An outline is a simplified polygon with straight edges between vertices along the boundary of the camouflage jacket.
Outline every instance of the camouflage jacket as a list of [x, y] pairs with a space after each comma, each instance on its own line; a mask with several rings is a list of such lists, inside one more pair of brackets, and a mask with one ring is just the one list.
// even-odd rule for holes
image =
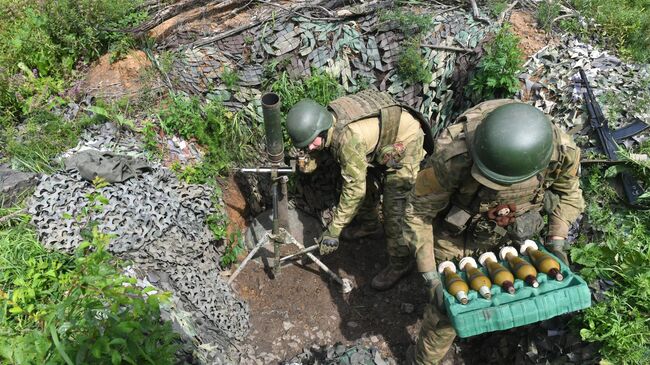
[[513, 218], [532, 210], [548, 209], [544, 201], [546, 191], [551, 192], [555, 202], [549, 212], [548, 235], [567, 237], [570, 224], [577, 218], [584, 208], [584, 203], [580, 187], [578, 174], [580, 161], [580, 151], [570, 137], [553, 125], [553, 136], [554, 150], [548, 168], [529, 180], [509, 186], [503, 186], [498, 189], [488, 188], [472, 177], [471, 172], [473, 163], [469, 150], [468, 125], [477, 126], [491, 110], [515, 100], [494, 100], [482, 103], [467, 111], [458, 118], [458, 123], [446, 128], [436, 140], [434, 151], [425, 168], [421, 170], [416, 181], [415, 192], [418, 196], [432, 194], [439, 203], [435, 204], [436, 214], [452, 206], [446, 218], [458, 211], [466, 213], [470, 217], [486, 216], [497, 207], [508, 206], [516, 207]]
[[[329, 229], [329, 233], [334, 236], [338, 236], [343, 228], [353, 219], [360, 207], [366, 192], [366, 176], [368, 167], [375, 164], [385, 156], [394, 156], [394, 149], [389, 148], [389, 152], [385, 154], [380, 151], [375, 155], [380, 133], [379, 126], [379, 120], [376, 116], [359, 120], [349, 124], [340, 130], [340, 135], [336, 136], [334, 127], [329, 130], [326, 144], [341, 167], [341, 174], [343, 182], [340, 198]], [[405, 145], [410, 141], [416, 138], [421, 138], [422, 132], [419, 121], [406, 111], [401, 111], [400, 122], [395, 144], [399, 143]], [[397, 160], [406, 154], [413, 153], [424, 155], [422, 148], [417, 151], [398, 151]], [[331, 148], [330, 142], [336, 137], [338, 143], [338, 148]], [[386, 172], [390, 173], [393, 168], [385, 166]]]

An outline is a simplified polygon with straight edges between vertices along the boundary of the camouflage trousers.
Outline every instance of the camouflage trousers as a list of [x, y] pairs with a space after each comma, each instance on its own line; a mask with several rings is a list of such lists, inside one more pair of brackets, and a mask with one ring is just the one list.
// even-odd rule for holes
[[408, 196], [414, 184], [419, 170], [420, 163], [426, 152], [422, 149], [424, 135], [420, 132], [417, 137], [405, 142], [406, 148], [404, 156], [401, 161], [402, 167], [398, 169], [388, 169], [382, 172], [376, 167], [369, 167], [366, 182], [366, 194], [355, 220], [359, 225], [376, 225], [379, 221], [379, 215], [378, 206], [381, 199], [382, 207], [383, 225], [390, 264], [398, 268], [404, 267], [410, 263], [411, 257], [410, 245], [404, 239], [402, 231], [405, 208]]

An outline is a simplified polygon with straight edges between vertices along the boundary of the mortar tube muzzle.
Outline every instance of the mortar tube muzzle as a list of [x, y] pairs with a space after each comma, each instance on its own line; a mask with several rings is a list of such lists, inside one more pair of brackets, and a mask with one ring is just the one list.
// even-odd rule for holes
[[269, 159], [272, 164], [282, 164], [284, 160], [283, 135], [282, 131], [280, 110], [281, 106], [281, 101], [279, 95], [275, 93], [270, 92], [263, 95], [261, 99], [266, 139], [266, 148]]

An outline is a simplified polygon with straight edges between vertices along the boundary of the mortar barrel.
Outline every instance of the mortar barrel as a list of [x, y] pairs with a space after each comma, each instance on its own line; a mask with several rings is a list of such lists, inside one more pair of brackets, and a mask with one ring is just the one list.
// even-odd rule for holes
[[278, 94], [269, 92], [263, 95], [261, 99], [266, 138], [267, 152], [271, 163], [276, 164], [280, 164], [284, 161], [283, 138], [281, 123], [281, 115], [280, 111], [281, 105], [281, 101]]

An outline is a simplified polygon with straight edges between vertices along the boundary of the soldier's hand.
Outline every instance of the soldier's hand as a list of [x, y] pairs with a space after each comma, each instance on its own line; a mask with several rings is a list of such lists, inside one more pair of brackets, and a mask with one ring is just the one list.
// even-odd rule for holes
[[445, 313], [443, 289], [442, 283], [438, 272], [431, 272], [421, 273], [424, 279], [427, 287], [429, 299], [429, 303], [435, 306], [440, 312]]
[[566, 239], [560, 238], [548, 238], [545, 245], [546, 249], [561, 260], [562, 260], [565, 265], [569, 266], [569, 261], [567, 253], [568, 249], [568, 244]]
[[339, 241], [338, 237], [334, 237], [327, 232], [329, 231], [325, 231], [321, 236], [319, 240], [319, 251], [321, 255], [326, 255], [336, 251], [339, 245]]

